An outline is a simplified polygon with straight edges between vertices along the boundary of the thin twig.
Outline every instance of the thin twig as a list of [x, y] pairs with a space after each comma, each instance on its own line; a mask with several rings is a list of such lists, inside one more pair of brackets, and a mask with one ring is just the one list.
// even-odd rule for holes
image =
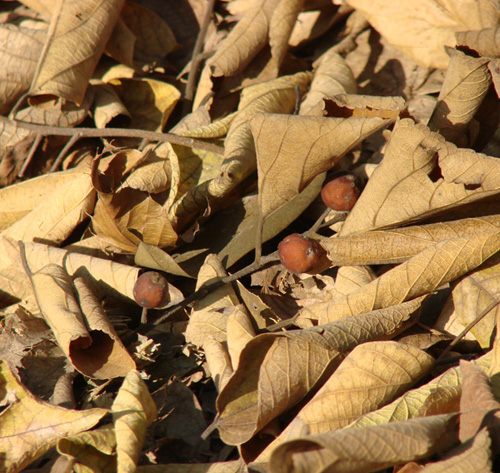
[[38, 147], [43, 137], [44, 136], [38, 133], [37, 133], [34, 141], [31, 147], [28, 155], [24, 161], [23, 165], [18, 175], [19, 178], [23, 178], [27, 170], [28, 166], [29, 166]]
[[[462, 340], [465, 335], [487, 315], [492, 310], [500, 303], [500, 299], [496, 299], [490, 294], [481, 287], [482, 290], [488, 293], [491, 299], [492, 297], [492, 302], [484, 309], [481, 312], [474, 320], [467, 325], [461, 333], [457, 335], [447, 348], [440, 354], [436, 361], [442, 360], [451, 350], [454, 346]], [[471, 280], [479, 286], [473, 279]]]
[[259, 262], [254, 262], [246, 267], [229, 276], [223, 278], [215, 282], [202, 287], [180, 302], [168, 309], [168, 311], [159, 318], [153, 322], [154, 326], [161, 324], [173, 314], [183, 308], [195, 301], [201, 299], [210, 293], [223, 286], [237, 280], [262, 268], [268, 264], [279, 261], [278, 252], [274, 252], [269, 255], [262, 257]]
[[63, 148], [57, 157], [51, 168], [49, 172], [55, 172], [63, 160], [70, 148], [82, 137], [80, 133], [76, 133], [76, 134], [72, 136]]
[[212, 15], [214, 6], [215, 0], [209, 0], [206, 8], [200, 29], [193, 51], [191, 62], [191, 67], [188, 76], [185, 92], [185, 101], [183, 107], [183, 115], [187, 114], [191, 107], [194, 96], [195, 86], [199, 65], [202, 60], [201, 53]]
[[135, 129], [111, 128], [103, 129], [58, 127], [28, 123], [16, 120], [11, 120], [0, 115], [0, 122], [14, 124], [22, 128], [34, 131], [44, 136], [73, 136], [78, 133], [83, 137], [95, 138], [114, 137], [120, 137], [146, 139], [153, 141], [169, 142], [175, 144], [187, 147], [200, 149], [222, 155], [224, 154], [224, 148], [214, 144], [205, 142], [194, 138], [185, 137], [170, 133], [164, 133]]

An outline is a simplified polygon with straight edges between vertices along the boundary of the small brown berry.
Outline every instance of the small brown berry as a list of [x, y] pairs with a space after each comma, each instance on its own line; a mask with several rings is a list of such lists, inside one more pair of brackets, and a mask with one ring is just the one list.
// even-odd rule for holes
[[156, 271], [148, 271], [139, 276], [134, 286], [133, 293], [135, 301], [142, 307], [147, 309], [156, 308], [166, 302], [169, 296], [168, 289], [168, 283], [165, 277]]
[[321, 190], [321, 197], [325, 205], [335, 210], [342, 211], [348, 211], [353, 208], [359, 196], [360, 192], [356, 185], [353, 175], [345, 175], [336, 178], [326, 183]]
[[284, 267], [290, 271], [296, 273], [315, 271], [321, 261], [325, 251], [317, 241], [310, 238], [304, 237], [295, 233], [284, 238], [278, 246], [279, 257]]

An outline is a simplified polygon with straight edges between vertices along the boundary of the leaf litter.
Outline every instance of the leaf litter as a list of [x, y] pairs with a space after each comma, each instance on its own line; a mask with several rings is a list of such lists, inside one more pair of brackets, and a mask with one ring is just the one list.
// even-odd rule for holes
[[[500, 270], [499, 24], [500, 2], [348, 0], [342, 2], [259, 0], [152, 2], [63, 0], [55, 4], [28, 0], [6, 5], [0, 15], [0, 64], [0, 357], [0, 471], [100, 473], [241, 472], [497, 471], [500, 460], [499, 410], [500, 394]], [[322, 186], [347, 173], [361, 192], [350, 210], [327, 208], [320, 197]], [[310, 258], [303, 274], [290, 271], [279, 242], [292, 233], [299, 248], [293, 258]], [[138, 278], [149, 269], [162, 273], [164, 278]]]

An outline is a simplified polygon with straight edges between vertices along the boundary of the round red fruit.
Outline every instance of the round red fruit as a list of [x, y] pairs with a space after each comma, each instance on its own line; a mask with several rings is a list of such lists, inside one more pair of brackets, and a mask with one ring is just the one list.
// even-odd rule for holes
[[285, 268], [294, 273], [301, 273], [313, 271], [317, 268], [325, 252], [319, 243], [315, 240], [300, 235], [296, 233], [288, 236], [283, 239], [278, 246], [278, 251], [281, 262]]
[[352, 175], [345, 175], [336, 178], [326, 183], [321, 191], [321, 197], [325, 205], [337, 211], [348, 211], [353, 208], [360, 194], [359, 190]]
[[156, 271], [148, 271], [139, 276], [134, 286], [133, 293], [135, 301], [142, 307], [149, 309], [158, 307], [167, 302], [169, 296], [168, 289], [168, 283], [165, 277]]

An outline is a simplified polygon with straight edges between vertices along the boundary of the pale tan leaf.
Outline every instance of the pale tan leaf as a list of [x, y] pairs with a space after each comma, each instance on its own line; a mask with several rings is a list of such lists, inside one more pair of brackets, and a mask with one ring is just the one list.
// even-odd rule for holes
[[[46, 35], [46, 29], [29, 28], [15, 25], [3, 24], [0, 30], [0, 43], [10, 46], [2, 49], [0, 53], [0, 114], [5, 115], [9, 113], [10, 109], [20, 97], [24, 93], [28, 90], [35, 73], [36, 67], [43, 45]], [[37, 23], [42, 26], [42, 22]]]
[[346, 295], [357, 290], [361, 287], [376, 279], [376, 273], [368, 266], [343, 266], [338, 269], [334, 288], [337, 295]]
[[[418, 388], [408, 391], [390, 404], [376, 411], [367, 414], [351, 424], [350, 427], [359, 427], [370, 426], [397, 421], [401, 421], [432, 414], [441, 414], [455, 412], [459, 412], [459, 404], [461, 393], [462, 378], [459, 367], [452, 367], [426, 384]], [[489, 365], [491, 356], [487, 354], [475, 361], [483, 369], [487, 369]]]
[[92, 228], [96, 235], [101, 239], [114, 245], [123, 252], [130, 253], [135, 253], [140, 241], [159, 247], [174, 247], [178, 237], [172, 226], [166, 213], [162, 206], [146, 193], [130, 188], [125, 188], [113, 194], [100, 194], [92, 219]]
[[[228, 237], [227, 243], [218, 253], [219, 258], [224, 262], [227, 267], [231, 266], [243, 256], [255, 248], [255, 229], [260, 217], [257, 195], [251, 195], [243, 198], [237, 209], [244, 211], [244, 216], [237, 228]], [[262, 237], [263, 242], [267, 241], [275, 236], [284, 229], [301, 214], [306, 209], [319, 193], [325, 176], [321, 175], [315, 178], [303, 191], [292, 199], [286, 204], [271, 214], [266, 220], [263, 226]], [[218, 239], [222, 238], [219, 234]]]
[[450, 143], [445, 142], [441, 136], [429, 131], [424, 125], [416, 125], [409, 119], [403, 119], [396, 123], [394, 130], [391, 134], [382, 162], [373, 173], [355, 206], [347, 218], [341, 231], [342, 235], [407, 223], [496, 194], [500, 189], [500, 164], [497, 159], [466, 149], [461, 149]]
[[434, 326], [456, 336], [461, 332], [480, 315], [484, 316], [475, 326], [470, 329], [470, 338], [477, 340], [484, 349], [490, 348], [493, 342], [496, 324], [496, 320], [500, 313], [500, 308], [496, 306], [491, 308], [485, 315], [483, 313], [500, 294], [500, 257], [495, 255], [477, 270], [464, 278], [455, 286], [448, 300]]
[[389, 339], [414, 322], [414, 313], [422, 302], [421, 298], [390, 309], [375, 312], [354, 318], [345, 319], [337, 323], [302, 330], [258, 335], [248, 342], [241, 353], [238, 368], [217, 399], [219, 417], [216, 422], [221, 438], [228, 444], [241, 444], [248, 440], [272, 419], [294, 405], [322, 380], [333, 372], [344, 357], [346, 353], [359, 344], [367, 341]]
[[108, 126], [115, 126], [120, 125], [123, 127], [129, 125], [131, 121], [131, 116], [129, 112], [123, 104], [115, 91], [111, 85], [103, 83], [92, 84], [95, 92], [95, 96], [92, 108], [94, 121], [97, 128], [105, 128]]
[[212, 75], [216, 77], [223, 76], [231, 76], [243, 70], [268, 41], [269, 27], [273, 13], [282, 0], [255, 0], [252, 5], [226, 38], [219, 46], [216, 53], [207, 63], [207, 69], [212, 70]]
[[[220, 342], [227, 342], [227, 323], [228, 313], [223, 309], [229, 309], [239, 304], [238, 298], [233, 288], [229, 285], [226, 285], [208, 294], [208, 295], [194, 303], [189, 322], [185, 332], [185, 337], [187, 342], [202, 347], [204, 346], [204, 340], [212, 338]], [[203, 285], [212, 283], [228, 275], [227, 274], [219, 259], [214, 255], [209, 255], [200, 269], [197, 281], [197, 289], [201, 288]]]
[[[373, 111], [369, 106], [372, 101], [376, 103], [376, 99], [370, 100], [362, 98], [359, 102], [360, 106], [352, 105], [350, 99], [340, 96], [334, 106], [343, 109], [348, 109], [351, 114], [361, 113], [360, 117], [343, 118], [302, 116], [278, 114], [257, 114], [250, 120], [257, 153], [257, 159], [259, 194], [259, 206], [264, 217], [283, 205], [304, 189], [317, 175], [330, 169], [349, 151], [371, 134], [387, 125], [397, 118], [398, 110], [389, 118], [382, 118], [377, 115], [378, 110]], [[372, 116], [363, 117], [364, 109], [370, 109]], [[402, 101], [397, 108], [403, 108]], [[389, 102], [393, 105], [391, 98], [387, 98]], [[381, 99], [380, 106], [385, 102]], [[284, 174], [283, 169], [289, 170]]]
[[456, 34], [457, 44], [466, 46], [475, 51], [481, 56], [491, 58], [500, 56], [500, 29], [495, 27], [478, 30], [466, 31], [458, 31]]
[[228, 314], [227, 323], [227, 344], [233, 370], [237, 370], [241, 352], [246, 345], [256, 334], [249, 316], [244, 306], [238, 305]]
[[117, 469], [117, 473], [131, 473], [135, 472], [145, 437], [147, 428], [155, 419], [157, 415], [157, 408], [144, 382], [137, 371], [130, 371], [125, 378], [112, 405], [113, 421], [115, 428], [116, 437]]
[[18, 221], [2, 232], [3, 236], [18, 240], [31, 241], [36, 240], [54, 243], [60, 243], [66, 239], [78, 224], [83, 221], [93, 212], [96, 194], [93, 188], [88, 170], [76, 174], [73, 179], [54, 190], [41, 201], [35, 208]]
[[433, 291], [443, 284], [454, 280], [478, 266], [500, 249], [500, 233], [486, 233], [447, 240], [437, 243], [403, 263], [388, 271], [374, 281], [346, 296], [337, 298], [331, 301], [316, 303], [304, 308], [299, 313], [297, 324], [303, 319], [317, 320], [321, 324], [328, 323], [339, 319], [398, 304], [404, 301]]
[[3, 453], [2, 458], [3, 470], [7, 473], [16, 473], [22, 470], [30, 463], [54, 447], [60, 438], [90, 429], [108, 412], [104, 409], [93, 409], [76, 411], [55, 406], [37, 399], [18, 381], [5, 362], [0, 360], [0, 395], [3, 401], [7, 400], [9, 405], [0, 415], [0, 449]]
[[131, 79], [121, 78], [117, 78], [109, 81], [132, 116], [131, 126], [138, 129], [161, 132], [180, 97], [180, 92], [174, 86], [164, 82], [147, 78]]
[[450, 63], [435, 108], [428, 124], [430, 130], [438, 132], [447, 140], [463, 147], [467, 147], [470, 145], [465, 134], [467, 127], [477, 111], [488, 91], [491, 82], [491, 78], [488, 68], [489, 58], [477, 58], [455, 49], [451, 54]]
[[60, 265], [50, 264], [29, 275], [40, 310], [45, 320], [52, 330], [62, 350], [71, 360], [71, 350], [88, 348], [92, 343], [92, 339], [88, 331], [82, 314], [74, 293], [71, 278]]
[[[321, 117], [324, 107], [322, 103], [324, 98], [332, 97], [341, 94], [355, 94], [357, 87], [353, 74], [343, 57], [338, 54], [333, 47], [321, 56], [315, 69], [315, 73], [309, 90], [305, 98], [301, 103], [299, 115], [309, 115], [313, 114]], [[320, 104], [320, 108], [316, 108], [316, 104]]]
[[[234, 112], [222, 118], [212, 122], [208, 112], [205, 108], [199, 107], [196, 111], [186, 117], [170, 131], [183, 136], [197, 138], [220, 138], [227, 134], [231, 123], [238, 112]], [[197, 117], [202, 114], [202, 117]]]
[[86, 172], [85, 168], [73, 168], [68, 170], [54, 173], [45, 174], [41, 176], [23, 181], [7, 187], [0, 189], [0, 199], [1, 203], [0, 214], [0, 230], [3, 230], [19, 220], [40, 204], [45, 197], [54, 191], [54, 188], [64, 186], [67, 182], [71, 181], [78, 175]]
[[238, 109], [238, 113], [231, 123], [225, 143], [224, 162], [220, 171], [220, 176], [211, 182], [209, 190], [211, 196], [223, 196], [257, 169], [254, 142], [250, 126], [250, 120], [258, 113], [292, 113], [296, 102], [297, 88], [299, 95], [303, 94], [312, 77], [311, 73], [302, 72], [291, 76], [283, 76], [271, 81], [245, 88], [242, 93]]
[[52, 20], [47, 34], [47, 38], [38, 67], [37, 74], [31, 89], [35, 95], [54, 95], [76, 103], [82, 103], [89, 80], [117, 21], [124, 2], [123, 0], [115, 0], [103, 3], [96, 0], [87, 1], [63, 2], [52, 13]]
[[434, 0], [400, 0], [396, 1], [382, 0], [348, 0], [347, 3], [361, 12], [375, 29], [391, 43], [408, 55], [415, 61], [424, 66], [445, 69], [448, 65], [449, 60], [444, 47], [456, 45], [455, 32], [466, 30], [476, 30], [496, 26], [500, 15], [497, 2], [467, 0], [459, 3], [450, 1], [442, 2]]
[[[133, 289], [140, 272], [140, 268], [123, 264], [110, 260], [99, 258], [33, 242], [25, 242], [26, 252], [28, 263], [34, 273], [50, 263], [62, 266], [71, 276], [82, 276], [90, 286], [93, 292], [100, 296], [105, 295], [120, 300], [124, 300], [129, 303], [134, 300]], [[0, 243], [2, 250], [0, 256], [6, 258], [2, 263], [7, 267], [22, 268], [17, 244], [2, 237]], [[183, 297], [179, 290], [169, 283], [168, 287], [170, 303], [179, 302]]]
[[134, 261], [136, 265], [162, 271], [168, 274], [172, 274], [178, 276], [189, 277], [189, 278], [193, 277], [184, 270], [174, 259], [171, 255], [157, 247], [146, 243], [140, 242], [134, 257]]
[[110, 423], [91, 431], [84, 432], [68, 437], [61, 438], [57, 443], [57, 451], [62, 455], [75, 462], [75, 471], [79, 471], [83, 466], [92, 471], [107, 473], [111, 471], [116, 471], [116, 458], [114, 454], [116, 446], [116, 440], [114, 428]]
[[388, 424], [383, 426], [375, 426], [358, 429], [347, 428], [321, 435], [299, 438], [283, 443], [273, 452], [270, 462], [271, 473], [297, 472], [307, 472], [311, 473], [330, 472], [356, 473], [376, 471], [397, 464], [426, 458], [435, 453], [446, 449], [456, 442], [456, 435], [453, 430], [456, 423], [456, 415], [441, 415]]
[[224, 388], [233, 374], [233, 370], [229, 354], [225, 346], [220, 342], [211, 336], [204, 337], [203, 348], [210, 373], [210, 375], [213, 380], [217, 390], [219, 392]]
[[404, 392], [433, 367], [434, 359], [423, 351], [394, 341], [382, 341], [365, 343], [358, 346], [351, 352], [310, 401], [301, 410], [279, 437], [282, 441], [298, 436], [319, 434], [339, 429], [348, 425], [362, 415], [386, 404]]
[[477, 235], [481, 233], [497, 233], [500, 227], [500, 215], [485, 216], [419, 226], [411, 226], [387, 230], [376, 230], [354, 235], [335, 238], [322, 238], [317, 241], [328, 251], [328, 256], [333, 266], [356, 265], [387, 264], [400, 263], [425, 250], [438, 242], [453, 238]]
[[491, 440], [488, 431], [485, 427], [471, 440], [460, 445], [444, 455], [444, 459], [438, 462], [430, 464], [418, 472], [427, 473], [468, 473], [474, 471], [474, 473], [492, 473], [492, 463]]

